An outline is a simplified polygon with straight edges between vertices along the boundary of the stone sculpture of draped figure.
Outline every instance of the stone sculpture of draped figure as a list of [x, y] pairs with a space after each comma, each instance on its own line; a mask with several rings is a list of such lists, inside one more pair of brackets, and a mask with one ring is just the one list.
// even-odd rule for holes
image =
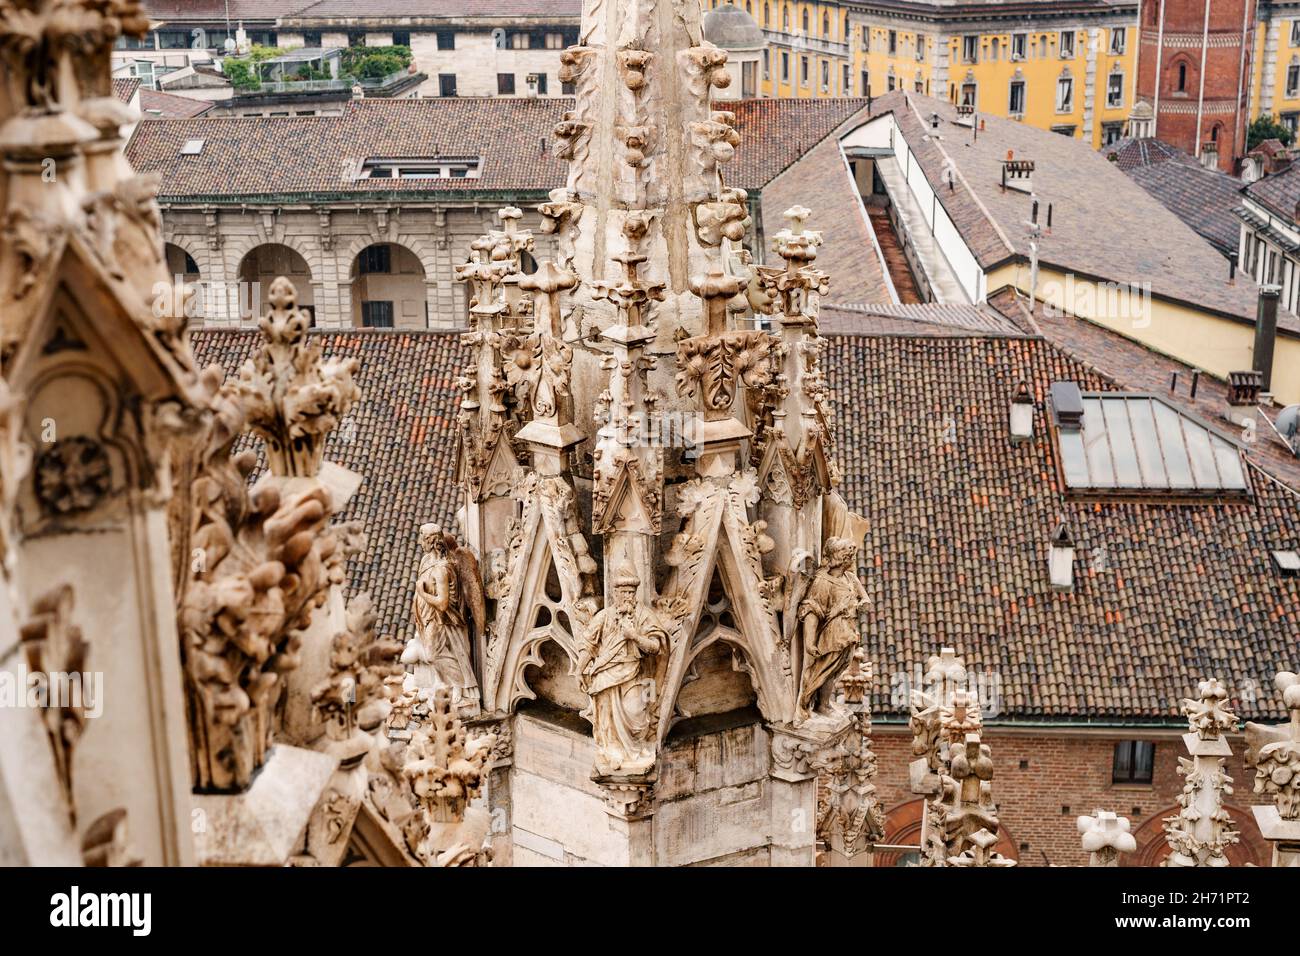
[[831, 696], [836, 678], [848, 664], [860, 642], [858, 611], [867, 600], [866, 592], [856, 573], [857, 546], [850, 540], [832, 536], [825, 543], [822, 563], [798, 607], [798, 615], [803, 637], [803, 656], [802, 679], [798, 705], [800, 720], [806, 720], [816, 714], [830, 715]]

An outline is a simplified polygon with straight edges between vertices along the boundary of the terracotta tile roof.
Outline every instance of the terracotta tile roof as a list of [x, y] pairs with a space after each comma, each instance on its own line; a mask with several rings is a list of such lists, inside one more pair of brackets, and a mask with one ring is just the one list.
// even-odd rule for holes
[[581, 0], [444, 0], [316, 0], [307, 4], [293, 16], [298, 19], [325, 17], [344, 17], [357, 19], [402, 17], [418, 18], [441, 17], [456, 19], [471, 17], [522, 17], [552, 19], [567, 18], [577, 20], [581, 14]]
[[[974, 139], [969, 129], [955, 125], [955, 106], [937, 99], [897, 92], [877, 98], [874, 113], [891, 112], [942, 202], [983, 267], [989, 268], [1006, 259], [1008, 243], [1023, 260], [1029, 257], [1028, 221], [1031, 199], [1024, 192], [1000, 189], [1002, 162], [1010, 150], [1017, 159], [1034, 160], [1033, 189], [1042, 206], [1053, 204], [1053, 230], [1039, 240], [1039, 261], [1060, 270], [1116, 282], [1150, 282], [1153, 295], [1253, 323], [1257, 293], [1254, 282], [1242, 278], [1230, 285], [1224, 259], [1186, 224], [1098, 153], [1079, 141], [1007, 119], [979, 114], [985, 127]], [[961, 176], [957, 190], [949, 190], [943, 179], [946, 158], [954, 164]], [[939, 113], [941, 145], [930, 140], [929, 116]], [[1300, 328], [1294, 316], [1280, 320], [1281, 327]]]
[[[1255, 498], [1250, 504], [1189, 506], [1149, 502], [1090, 504], [1065, 499], [1057, 485], [1054, 440], [1045, 426], [1043, 402], [1053, 380], [1074, 380], [1085, 390], [1110, 390], [1114, 384], [1040, 338], [995, 336], [838, 336], [831, 338], [826, 360], [842, 424], [838, 443], [847, 500], [870, 521], [862, 570], [871, 602], [865, 613], [864, 641], [880, 675], [909, 674], [941, 645], [956, 647], [972, 671], [997, 674], [1001, 717], [1056, 721], [1177, 722], [1178, 702], [1203, 676], [1217, 674], [1230, 686], [1240, 715], [1281, 717], [1280, 703], [1270, 691], [1272, 673], [1295, 667], [1300, 611], [1300, 579], [1280, 577], [1271, 567], [1270, 550], [1300, 544], [1300, 497], [1252, 469]], [[1052, 592], [1047, 575], [1048, 536], [1063, 518], [1076, 542], [1075, 590]], [[1007, 410], [1012, 388], [1021, 380], [1029, 382], [1038, 402], [1034, 439], [1020, 446], [1008, 441]], [[902, 710], [889, 702], [889, 677], [877, 685], [877, 712]]]
[[1233, 211], [1241, 204], [1242, 182], [1216, 169], [1206, 169], [1189, 153], [1154, 138], [1129, 138], [1105, 148], [1103, 154], [1170, 211], [1224, 255], [1239, 250], [1240, 222]]
[[[1300, 498], [1252, 468], [1253, 500], [1246, 504], [1185, 506], [1149, 502], [1084, 504], [1064, 499], [1055, 482], [1054, 444], [1044, 425], [1043, 400], [1053, 380], [1073, 380], [1089, 391], [1115, 388], [1103, 375], [1038, 337], [968, 334], [960, 336], [887, 335], [830, 337], [825, 360], [840, 419], [837, 440], [848, 502], [870, 520], [862, 571], [872, 601], [865, 614], [864, 639], [878, 672], [876, 712], [898, 712], [888, 699], [893, 675], [909, 674], [941, 645], [955, 646], [975, 672], [996, 672], [1001, 718], [1055, 721], [1177, 722], [1177, 703], [1204, 675], [1218, 675], [1231, 687], [1241, 717], [1279, 719], [1282, 711], [1270, 688], [1273, 672], [1297, 667], [1295, 635], [1300, 627], [1300, 579], [1279, 577], [1270, 566], [1269, 550], [1300, 545]], [[346, 516], [361, 519], [370, 535], [369, 551], [354, 567], [354, 586], [372, 590], [385, 632], [405, 638], [418, 551], [416, 529], [423, 520], [451, 521], [456, 508], [453, 380], [470, 356], [454, 333], [319, 332], [326, 355], [358, 356], [365, 399], [353, 412], [352, 442], [335, 432], [326, 455], [366, 476]], [[219, 362], [233, 373], [258, 340], [251, 330], [201, 330], [192, 336], [200, 363]], [[1078, 546], [1074, 592], [1051, 592], [1046, 574], [1047, 536], [1064, 517]], [[1012, 446], [1005, 421], [1009, 392], [1021, 379], [1030, 383], [1039, 402], [1033, 441]]]
[[[968, 335], [971, 331], [1020, 335], [1027, 330], [999, 311], [983, 305], [924, 303], [920, 304], [865, 304], [822, 301], [819, 327], [823, 334], [873, 334], [891, 332], [910, 334], [941, 334]], [[838, 295], [838, 290], [832, 284], [832, 299]]]
[[[763, 229], [770, 248], [772, 236], [789, 225], [782, 212], [798, 204], [812, 210], [809, 226], [823, 233], [824, 242], [818, 249], [815, 265], [830, 276], [832, 293], [838, 298], [858, 302], [890, 302], [891, 297], [879, 258], [874, 250], [872, 229], [838, 144], [834, 137], [828, 137], [770, 182], [762, 191]], [[781, 261], [767, 252], [768, 261]]]
[[214, 102], [142, 88], [140, 95], [140, 109], [145, 119], [182, 119], [200, 116], [213, 108]]
[[1300, 202], [1300, 164], [1296, 164], [1283, 171], [1265, 176], [1246, 187], [1245, 192], [1249, 197], [1293, 225], [1300, 221], [1297, 215], [1297, 206]]
[[[364, 99], [352, 101], [340, 117], [222, 118], [158, 121], [141, 128], [126, 149], [136, 170], [161, 174], [160, 198], [164, 201], [200, 196], [233, 203], [256, 195], [476, 191], [543, 192], [564, 184], [566, 166], [554, 156], [550, 131], [573, 102], [569, 98], [484, 98]], [[760, 189], [866, 105], [863, 99], [798, 100], [764, 98], [717, 105], [735, 111], [742, 144], [726, 172], [727, 181], [748, 189]], [[344, 165], [373, 157], [423, 157], [433, 155], [482, 155], [483, 173], [478, 180], [356, 180], [344, 175]], [[196, 156], [180, 156], [180, 148], [188, 139], [204, 139], [204, 151]]]
[[122, 102], [129, 104], [137, 91], [141, 86], [141, 79], [137, 77], [113, 77], [112, 82], [114, 96]]

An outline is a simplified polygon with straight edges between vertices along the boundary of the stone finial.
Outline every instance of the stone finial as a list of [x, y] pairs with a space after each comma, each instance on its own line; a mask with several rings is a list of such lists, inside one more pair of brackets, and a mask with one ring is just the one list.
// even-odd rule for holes
[[1222, 681], [1216, 678], [1211, 678], [1198, 683], [1198, 698], [1184, 698], [1183, 703], [1183, 714], [1188, 718], [1190, 731], [1197, 734], [1203, 741], [1217, 739], [1221, 734], [1235, 732], [1238, 725], [1238, 718], [1227, 709], [1228, 692]]
[[323, 359], [320, 347], [307, 344], [309, 314], [297, 306], [297, 291], [286, 277], [277, 277], [270, 286], [268, 310], [258, 323], [264, 339], [261, 350], [243, 364], [235, 388], [246, 406], [249, 427], [266, 442], [268, 463], [273, 474], [282, 477], [315, 477], [321, 468], [325, 439], [362, 395], [352, 378], [360, 366], [356, 359]]
[[1089, 854], [1089, 866], [1112, 867], [1117, 866], [1119, 853], [1133, 853], [1136, 849], [1136, 839], [1130, 832], [1130, 821], [1126, 818], [1118, 816], [1113, 811], [1097, 810], [1093, 816], [1083, 815], [1077, 817], [1077, 825], [1082, 841], [1082, 849]]

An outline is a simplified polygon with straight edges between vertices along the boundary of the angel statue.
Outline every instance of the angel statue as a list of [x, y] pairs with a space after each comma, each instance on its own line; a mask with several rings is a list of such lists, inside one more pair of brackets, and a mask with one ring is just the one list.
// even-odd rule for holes
[[591, 720], [597, 749], [595, 767], [597, 776], [638, 776], [648, 773], [655, 766], [658, 689], [662, 684], [669, 648], [670, 624], [659, 610], [636, 600], [641, 581], [633, 569], [624, 565], [613, 580], [613, 603], [595, 614], [587, 628], [577, 663], [581, 689], [589, 695], [592, 703], [585, 715]]
[[419, 531], [423, 554], [419, 565], [413, 608], [416, 633], [408, 642], [400, 658], [402, 663], [414, 666], [415, 682], [422, 698], [429, 700], [438, 687], [450, 689], [453, 708], [460, 716], [472, 716], [480, 712], [480, 693], [473, 669], [470, 621], [478, 634], [483, 633], [486, 610], [478, 562], [471, 550], [458, 544], [454, 536], [443, 531], [437, 524], [423, 524]]
[[825, 542], [822, 563], [798, 606], [797, 617], [803, 638], [802, 679], [798, 705], [798, 718], [802, 723], [816, 714], [831, 716], [831, 700], [836, 679], [848, 664], [860, 642], [857, 612], [868, 600], [865, 589], [856, 574], [857, 545], [850, 539], [830, 536]]

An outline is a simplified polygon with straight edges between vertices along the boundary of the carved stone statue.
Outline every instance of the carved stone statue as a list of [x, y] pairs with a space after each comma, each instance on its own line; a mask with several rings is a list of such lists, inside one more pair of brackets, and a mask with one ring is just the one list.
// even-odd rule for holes
[[669, 645], [670, 622], [658, 611], [637, 601], [637, 590], [641, 582], [633, 570], [625, 566], [613, 581], [614, 603], [598, 612], [591, 620], [577, 663], [582, 690], [592, 698], [589, 710], [597, 748], [596, 776], [635, 776], [647, 774], [654, 766], [657, 731], [656, 704]]
[[857, 612], [867, 600], [866, 592], [856, 573], [857, 546], [848, 539], [832, 537], [825, 544], [823, 561], [798, 608], [797, 615], [803, 637], [803, 675], [798, 704], [798, 719], [807, 720], [815, 713], [828, 714], [835, 680], [848, 664], [860, 640]]
[[408, 642], [401, 656], [401, 663], [414, 665], [417, 686], [424, 692], [440, 686], [450, 688], [453, 706], [459, 714], [472, 715], [480, 711], [480, 693], [472, 664], [469, 620], [481, 629], [484, 617], [484, 606], [476, 559], [468, 549], [456, 546], [454, 539], [435, 524], [425, 524], [420, 527], [420, 541], [424, 554], [420, 562], [413, 607], [416, 634]]

